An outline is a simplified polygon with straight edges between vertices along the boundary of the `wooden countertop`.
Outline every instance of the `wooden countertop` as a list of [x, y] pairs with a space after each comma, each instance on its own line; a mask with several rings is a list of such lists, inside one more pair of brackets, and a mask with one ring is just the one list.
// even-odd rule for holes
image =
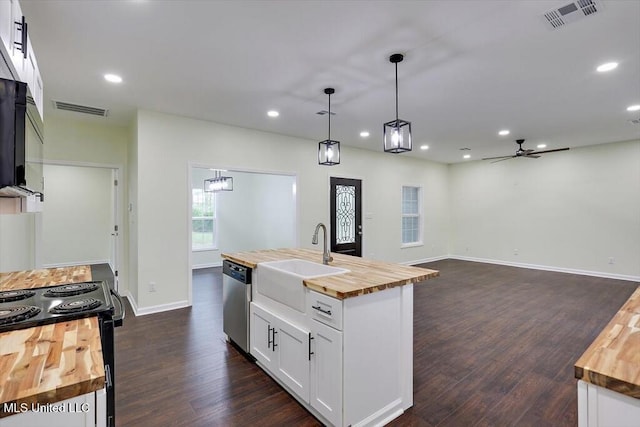
[[25, 403], [30, 405], [37, 402], [41, 404], [56, 402], [104, 388], [105, 384], [105, 376], [98, 320], [96, 316], [82, 319], [11, 331], [0, 333], [0, 418], [12, 414], [3, 412], [3, 403]]
[[596, 339], [575, 364], [575, 377], [584, 381], [607, 388], [626, 395], [640, 399], [640, 286], [626, 302]]
[[81, 266], [63, 267], [55, 268], [19, 271], [4, 273], [0, 273], [0, 291], [23, 289], [29, 289], [42, 287], [53, 286], [60, 284], [76, 283], [90, 281], [92, 280], [91, 267], [87, 265]]
[[[438, 276], [439, 271], [422, 268], [332, 253], [334, 260], [328, 265], [349, 269], [349, 273], [304, 280], [304, 286], [321, 293], [340, 299], [348, 298], [383, 290], [388, 288], [420, 282]], [[223, 253], [221, 257], [252, 268], [259, 267], [258, 263], [295, 258], [322, 263], [322, 251], [297, 248], [299, 249], [279, 249], [244, 252], [229, 254]]]

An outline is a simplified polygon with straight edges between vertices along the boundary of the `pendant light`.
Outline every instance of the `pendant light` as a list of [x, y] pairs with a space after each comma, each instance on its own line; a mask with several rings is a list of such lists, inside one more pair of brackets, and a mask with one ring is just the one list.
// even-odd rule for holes
[[412, 150], [411, 123], [407, 121], [398, 118], [398, 83], [397, 64], [402, 61], [404, 57], [402, 54], [397, 53], [390, 56], [389, 61], [395, 64], [395, 82], [396, 104], [396, 119], [388, 122], [384, 124], [383, 137], [384, 151], [396, 154]]
[[233, 178], [228, 176], [222, 176], [221, 170], [215, 170], [213, 178], [207, 179], [204, 182], [204, 191], [208, 192], [233, 191]]
[[329, 99], [328, 106], [328, 139], [320, 142], [318, 146], [318, 164], [323, 165], [332, 166], [340, 163], [340, 141], [331, 140], [330, 130], [331, 132], [331, 95], [335, 92], [334, 88], [324, 88], [324, 93], [328, 95]]

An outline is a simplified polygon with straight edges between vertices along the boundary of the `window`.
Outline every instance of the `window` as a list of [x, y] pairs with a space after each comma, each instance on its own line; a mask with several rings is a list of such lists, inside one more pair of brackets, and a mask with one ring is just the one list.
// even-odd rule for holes
[[215, 193], [211, 192], [206, 192], [202, 189], [195, 187], [192, 191], [193, 204], [192, 205], [192, 250], [205, 250], [216, 249], [217, 238], [216, 237], [216, 222], [215, 199]]
[[421, 203], [421, 187], [409, 186], [402, 186], [402, 246], [413, 246], [422, 244], [422, 225], [421, 212], [422, 208]]

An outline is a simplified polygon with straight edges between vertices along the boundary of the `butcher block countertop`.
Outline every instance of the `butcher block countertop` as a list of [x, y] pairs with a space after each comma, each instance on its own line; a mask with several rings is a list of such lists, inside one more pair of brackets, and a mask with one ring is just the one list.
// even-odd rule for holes
[[[350, 272], [343, 274], [308, 279], [303, 282], [306, 287], [315, 291], [340, 299], [358, 296], [394, 287], [420, 282], [438, 276], [439, 272], [435, 270], [397, 264], [332, 253], [334, 260], [329, 265], [350, 270]], [[290, 259], [301, 259], [319, 263], [322, 263], [322, 252], [317, 250], [299, 249], [278, 249], [222, 254], [223, 258], [251, 268], [259, 267], [258, 263]]]
[[87, 265], [82, 266], [62, 267], [56, 268], [18, 271], [6, 273], [0, 273], [0, 291], [16, 290], [21, 289], [30, 289], [64, 284], [84, 282], [92, 280], [91, 267]]
[[0, 333], [0, 418], [11, 414], [3, 411], [3, 403], [26, 403], [29, 407], [36, 402], [42, 404], [53, 403], [104, 388], [105, 384], [105, 374], [98, 320], [96, 316], [82, 319], [11, 331]]
[[640, 286], [626, 302], [596, 339], [575, 364], [575, 377], [584, 381], [633, 397], [640, 399]]

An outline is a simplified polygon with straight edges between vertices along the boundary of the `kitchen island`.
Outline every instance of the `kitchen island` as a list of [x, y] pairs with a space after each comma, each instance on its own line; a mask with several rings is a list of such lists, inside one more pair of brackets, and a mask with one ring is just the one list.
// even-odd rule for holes
[[579, 427], [628, 426], [637, 427], [640, 423], [640, 286], [631, 296], [575, 364], [575, 376], [578, 380], [578, 417]]
[[317, 418], [326, 425], [343, 426], [384, 425], [400, 415], [413, 405], [413, 285], [438, 276], [438, 271], [336, 254], [329, 266], [341, 271], [336, 273], [306, 278], [290, 289], [289, 293], [302, 293], [302, 304], [292, 304], [293, 299], [273, 297], [274, 293], [266, 287], [278, 285], [273, 280], [270, 271], [278, 268], [278, 261], [297, 260], [321, 264], [323, 252], [307, 249], [279, 249], [225, 254], [224, 258], [254, 269], [250, 315], [250, 352], [259, 366], [273, 378]]

